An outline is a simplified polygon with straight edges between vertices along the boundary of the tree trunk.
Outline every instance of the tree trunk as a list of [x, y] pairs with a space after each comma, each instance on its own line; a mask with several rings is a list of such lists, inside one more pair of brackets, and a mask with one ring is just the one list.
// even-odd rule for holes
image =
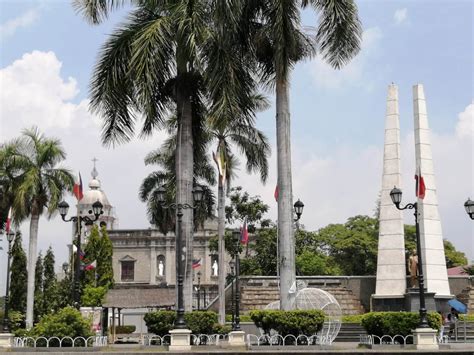
[[218, 259], [219, 263], [218, 268], [218, 284], [219, 306], [219, 324], [225, 325], [225, 283], [226, 279], [225, 254], [225, 241], [224, 237], [225, 231], [225, 188], [221, 177], [219, 177], [218, 194]]
[[26, 322], [26, 328], [31, 329], [33, 325], [33, 319], [34, 299], [35, 273], [37, 253], [37, 240], [38, 236], [39, 214], [37, 213], [32, 213], [30, 223], [29, 249], [28, 252], [28, 265], [27, 288], [27, 299]]
[[[192, 191], [193, 187], [193, 146], [191, 94], [186, 83], [187, 76], [186, 65], [178, 67], [177, 99], [178, 127], [178, 137], [176, 153], [176, 177], [177, 181], [176, 202], [180, 204], [186, 204], [194, 206]], [[192, 311], [193, 279], [193, 271], [192, 267], [193, 253], [193, 210], [186, 207], [183, 211], [181, 237], [184, 242], [186, 255], [184, 271], [184, 299], [185, 311]], [[178, 59], [178, 63], [183, 62]]]
[[295, 305], [296, 287], [295, 262], [295, 250], [293, 222], [292, 184], [291, 163], [291, 147], [289, 97], [289, 89], [287, 79], [280, 77], [277, 73], [276, 88], [276, 120], [277, 142], [277, 158], [278, 180], [279, 193], [278, 200], [278, 238], [280, 258], [279, 262], [280, 268], [280, 308], [283, 310], [289, 310], [294, 309]]

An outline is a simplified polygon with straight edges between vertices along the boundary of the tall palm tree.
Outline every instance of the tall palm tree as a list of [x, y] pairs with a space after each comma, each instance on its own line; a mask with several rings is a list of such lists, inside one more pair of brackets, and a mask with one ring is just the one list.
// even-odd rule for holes
[[[74, 0], [75, 8], [89, 21], [94, 24], [102, 22], [110, 12], [126, 3], [131, 3], [133, 7], [127, 21], [110, 36], [103, 47], [93, 75], [91, 86], [91, 109], [102, 116], [104, 122], [102, 138], [105, 144], [127, 142], [133, 137], [137, 120], [142, 117], [143, 123], [140, 135], [144, 136], [152, 134], [154, 130], [162, 128], [166, 118], [172, 111], [178, 118], [176, 161], [176, 204], [192, 204], [193, 172], [194, 161], [192, 129], [196, 112], [201, 107], [200, 100], [206, 98], [212, 112], [221, 112], [221, 103], [231, 103], [231, 107], [245, 108], [249, 91], [246, 86], [254, 84], [251, 76], [246, 73], [243, 62], [232, 57], [227, 46], [215, 45], [230, 37], [222, 34], [235, 30], [243, 0], [234, 0], [227, 2], [216, 0], [199, 1], [191, 0], [110, 0]], [[182, 235], [187, 247], [187, 263], [184, 288], [186, 309], [190, 309], [192, 293], [192, 246], [193, 210], [187, 209], [183, 211]]]
[[[315, 54], [317, 48], [320, 55], [333, 67], [338, 69], [356, 55], [360, 49], [361, 27], [356, 6], [353, 0], [259, 0], [248, 3], [247, 13], [255, 15], [246, 27], [252, 32], [257, 57], [260, 63], [262, 78], [270, 87], [275, 89], [276, 99], [277, 163], [278, 183], [278, 219], [280, 266], [280, 297], [282, 309], [287, 310], [294, 308], [295, 290], [296, 283], [293, 220], [290, 125], [289, 88], [291, 70], [297, 62]], [[318, 15], [319, 21], [315, 35], [304, 31], [301, 24], [300, 9], [311, 6]]]
[[0, 175], [5, 175], [5, 167], [9, 168], [16, 185], [13, 201], [13, 206], [16, 222], [29, 218], [30, 222], [28, 262], [27, 306], [26, 323], [28, 329], [32, 327], [33, 323], [34, 288], [35, 270], [37, 254], [37, 245], [39, 221], [40, 216], [47, 212], [48, 219], [57, 209], [57, 205], [62, 199], [65, 191], [72, 191], [74, 179], [69, 170], [58, 165], [67, 157], [59, 140], [44, 137], [37, 128], [33, 128], [24, 130], [21, 137], [1, 147], [0, 152]]

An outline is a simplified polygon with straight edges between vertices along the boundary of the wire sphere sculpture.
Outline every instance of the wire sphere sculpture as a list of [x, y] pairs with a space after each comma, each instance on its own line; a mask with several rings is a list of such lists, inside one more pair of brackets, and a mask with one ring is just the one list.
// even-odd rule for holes
[[[296, 294], [296, 309], [303, 310], [322, 310], [325, 314], [325, 321], [322, 330], [317, 334], [322, 338], [327, 339], [328, 343], [332, 343], [340, 331], [342, 314], [341, 308], [338, 302], [333, 295], [326, 291], [316, 288], [306, 288], [306, 287], [298, 290]], [[274, 301], [266, 306], [265, 309], [280, 309], [280, 301]]]

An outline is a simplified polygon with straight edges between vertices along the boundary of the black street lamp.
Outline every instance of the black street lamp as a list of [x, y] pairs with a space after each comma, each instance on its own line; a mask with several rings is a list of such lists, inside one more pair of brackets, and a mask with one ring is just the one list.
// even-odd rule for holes
[[418, 207], [417, 203], [410, 203], [401, 208], [400, 204], [402, 199], [402, 191], [395, 186], [390, 192], [390, 196], [397, 209], [401, 210], [410, 209], [414, 209], [415, 222], [416, 232], [416, 240], [418, 260], [418, 277], [419, 287], [420, 307], [419, 311], [420, 315], [420, 319], [419, 328], [429, 328], [427, 317], [427, 313], [425, 303], [424, 275], [423, 272], [423, 263], [420, 238], [418, 216]]
[[203, 195], [203, 190], [200, 185], [196, 185], [193, 190], [193, 196], [195, 207], [186, 203], [183, 204], [179, 203], [173, 203], [165, 206], [166, 189], [162, 186], [158, 188], [156, 196], [159, 204], [164, 208], [168, 209], [168, 208], [176, 210], [177, 222], [178, 227], [177, 230], [176, 242], [175, 243], [177, 271], [177, 276], [178, 300], [176, 320], [174, 326], [175, 329], [186, 329], [186, 325], [184, 317], [184, 297], [183, 293], [184, 271], [184, 267], [183, 263], [186, 259], [186, 252], [184, 247], [183, 249], [182, 232], [182, 223], [183, 209], [196, 209], [197, 204], [201, 202]]
[[7, 265], [6, 288], [6, 292], [4, 300], [4, 313], [3, 326], [3, 330], [6, 334], [10, 332], [9, 316], [9, 292], [10, 270], [10, 261], [12, 253], [11, 248], [12, 243], [15, 238], [15, 235], [13, 231], [9, 231], [6, 235], [8, 243], [8, 250]]
[[467, 198], [469, 199], [465, 202], [464, 206], [467, 213], [472, 220], [474, 220], [474, 201], [470, 200], [470, 198]]
[[232, 259], [229, 263], [231, 274], [231, 314], [232, 320], [231, 318], [232, 329], [234, 328], [235, 320], [235, 309], [234, 290], [235, 267], [235, 263]]
[[300, 219], [303, 212], [304, 205], [302, 201], [299, 199], [295, 202], [294, 206], [294, 210], [297, 217], [295, 221], [295, 222], [299, 220]]
[[77, 223], [78, 230], [77, 237], [77, 246], [75, 272], [74, 277], [73, 298], [74, 306], [79, 309], [80, 305], [80, 269], [81, 257], [80, 259], [81, 251], [81, 234], [82, 222], [85, 222], [87, 224], [91, 224], [99, 219], [100, 215], [103, 214], [103, 204], [98, 200], [92, 204], [92, 210], [89, 210], [89, 214], [93, 214], [95, 217], [91, 218], [87, 216], [73, 216], [68, 219], [65, 218], [68, 212], [69, 206], [67, 202], [63, 201], [58, 204], [58, 209], [63, 221]]
[[200, 304], [200, 291], [201, 291], [200, 287], [201, 283], [200, 284], [201, 278], [201, 271], [198, 271], [197, 275], [198, 279], [197, 297], [197, 310], [199, 311], [201, 309]]
[[234, 256], [235, 274], [235, 290], [234, 297], [235, 313], [232, 328], [233, 331], [241, 331], [240, 324], [240, 293], [239, 282], [240, 266], [239, 253], [240, 245], [241, 231], [233, 231], [233, 237], [236, 244], [236, 248]]

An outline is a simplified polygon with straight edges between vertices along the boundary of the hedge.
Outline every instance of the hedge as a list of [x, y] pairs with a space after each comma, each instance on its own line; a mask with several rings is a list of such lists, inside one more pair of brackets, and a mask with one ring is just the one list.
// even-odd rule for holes
[[272, 310], [256, 310], [249, 312], [250, 317], [258, 328], [262, 329], [265, 334], [270, 334], [271, 330], [275, 331], [279, 334], [285, 336], [290, 334], [295, 336], [304, 335], [313, 335], [319, 332], [322, 328], [325, 318], [325, 316], [323, 312], [319, 310], [296, 310], [292, 311]]
[[[412, 334], [412, 330], [418, 327], [420, 319], [419, 312], [372, 312], [364, 315], [362, 318], [361, 324], [369, 335], [378, 335], [376, 336], [388, 335], [392, 336], [399, 335], [406, 336]], [[440, 314], [435, 312], [429, 312], [427, 315], [429, 326], [434, 329], [439, 330], [442, 323]]]
[[[187, 327], [191, 330], [193, 334], [211, 334], [218, 333], [222, 334], [228, 328], [218, 327], [216, 325], [218, 319], [216, 312], [204, 311], [194, 311], [185, 313], [185, 319]], [[169, 333], [174, 327], [174, 323], [176, 316], [176, 311], [156, 311], [154, 312], [150, 312], [145, 315], [144, 319], [149, 331], [160, 336], [163, 336]]]
[[[136, 328], [136, 326], [134, 325], [123, 325], [119, 326], [115, 326], [115, 334], [131, 334], [135, 332]], [[109, 333], [112, 333], [114, 329], [111, 325]]]

